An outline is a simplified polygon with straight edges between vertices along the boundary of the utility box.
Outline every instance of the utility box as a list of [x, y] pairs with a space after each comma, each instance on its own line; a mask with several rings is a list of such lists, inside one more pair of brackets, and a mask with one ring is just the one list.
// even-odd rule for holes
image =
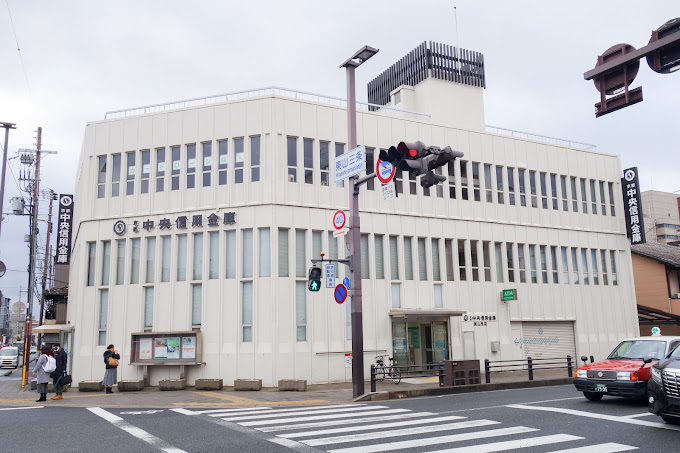
[[440, 386], [451, 386], [481, 384], [480, 369], [480, 365], [478, 360], [461, 360], [459, 361], [444, 361], [444, 374], [443, 379], [440, 379]]
[[500, 350], [500, 341], [491, 341], [490, 346], [491, 352], [499, 352]]

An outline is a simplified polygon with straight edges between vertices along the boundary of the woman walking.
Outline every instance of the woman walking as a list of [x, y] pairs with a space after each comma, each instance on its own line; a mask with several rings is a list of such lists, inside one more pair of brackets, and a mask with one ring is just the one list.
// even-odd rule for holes
[[41, 349], [41, 354], [39, 357], [33, 370], [34, 375], [37, 375], [37, 391], [40, 395], [40, 398], [35, 402], [42, 402], [46, 401], [47, 389], [50, 378], [50, 372], [45, 371], [44, 367], [48, 361], [48, 356], [51, 356], [50, 348], [44, 345]]
[[110, 344], [107, 348], [103, 355], [106, 368], [105, 375], [103, 381], [103, 385], [106, 386], [106, 393], [110, 394], [114, 393], [112, 389], [113, 385], [117, 384], [117, 371], [118, 361], [120, 357], [117, 350], [114, 349], [114, 345]]

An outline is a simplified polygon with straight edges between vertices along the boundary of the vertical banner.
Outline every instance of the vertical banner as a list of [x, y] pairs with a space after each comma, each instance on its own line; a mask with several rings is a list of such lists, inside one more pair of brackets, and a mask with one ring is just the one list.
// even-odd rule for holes
[[73, 195], [59, 194], [59, 203], [57, 237], [57, 244], [56, 249], [57, 253], [55, 257], [55, 264], [70, 264], [71, 240], [73, 205]]
[[624, 176], [621, 180], [623, 194], [625, 215], [626, 221], [627, 235], [630, 239], [632, 244], [640, 244], [646, 242], [640, 191], [639, 183], [638, 170], [636, 166], [623, 171]]

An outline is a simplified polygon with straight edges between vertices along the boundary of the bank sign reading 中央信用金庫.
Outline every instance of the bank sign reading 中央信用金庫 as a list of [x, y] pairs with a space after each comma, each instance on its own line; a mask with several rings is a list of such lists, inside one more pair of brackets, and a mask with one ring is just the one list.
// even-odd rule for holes
[[59, 199], [58, 228], [57, 229], [57, 244], [56, 249], [57, 253], [55, 257], [55, 264], [70, 264], [71, 233], [72, 229], [73, 205], [73, 195], [68, 195], [60, 194]]
[[632, 244], [641, 244], [646, 242], [640, 191], [639, 186], [639, 179], [637, 167], [632, 167], [623, 171], [624, 176], [621, 180], [623, 193], [627, 235], [630, 239]]

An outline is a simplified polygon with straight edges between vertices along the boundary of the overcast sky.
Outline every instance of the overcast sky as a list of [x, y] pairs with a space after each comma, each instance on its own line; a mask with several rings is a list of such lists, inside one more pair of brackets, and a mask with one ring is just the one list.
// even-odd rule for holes
[[[648, 43], [652, 31], [680, 14], [678, 1], [557, 1], [346, 0], [338, 1], [304, 0], [230, 1], [120, 0], [113, 2], [85, 0], [67, 2], [8, 0], [0, 5], [0, 121], [17, 123], [17, 129], [10, 133], [9, 158], [15, 156], [17, 148], [34, 148], [34, 130], [43, 127], [43, 149], [59, 151], [43, 161], [41, 187], [71, 194], [86, 122], [103, 119], [107, 111], [236, 91], [275, 86], [345, 98], [345, 73], [337, 66], [366, 43], [381, 51], [357, 71], [357, 100], [366, 100], [366, 83], [425, 40], [439, 42], [484, 53], [487, 84], [484, 94], [486, 124], [595, 144], [600, 151], [621, 155], [623, 168], [638, 166], [643, 189], [680, 191], [678, 140], [679, 115], [671, 113], [680, 105], [680, 78], [678, 74], [658, 75], [643, 60], [633, 86], [643, 86], [644, 102], [596, 119], [593, 106], [600, 98], [592, 83], [584, 81], [583, 73], [595, 66], [597, 56], [616, 43], [628, 43], [639, 49]], [[0, 280], [0, 290], [14, 301], [27, 298], [18, 291], [27, 287], [28, 248], [22, 237], [28, 233], [27, 217], [5, 216], [0, 241], [0, 258], [9, 270]], [[8, 200], [18, 194], [18, 159], [9, 160], [4, 211], [11, 211]], [[453, 8], [457, 8], [458, 34]]]

